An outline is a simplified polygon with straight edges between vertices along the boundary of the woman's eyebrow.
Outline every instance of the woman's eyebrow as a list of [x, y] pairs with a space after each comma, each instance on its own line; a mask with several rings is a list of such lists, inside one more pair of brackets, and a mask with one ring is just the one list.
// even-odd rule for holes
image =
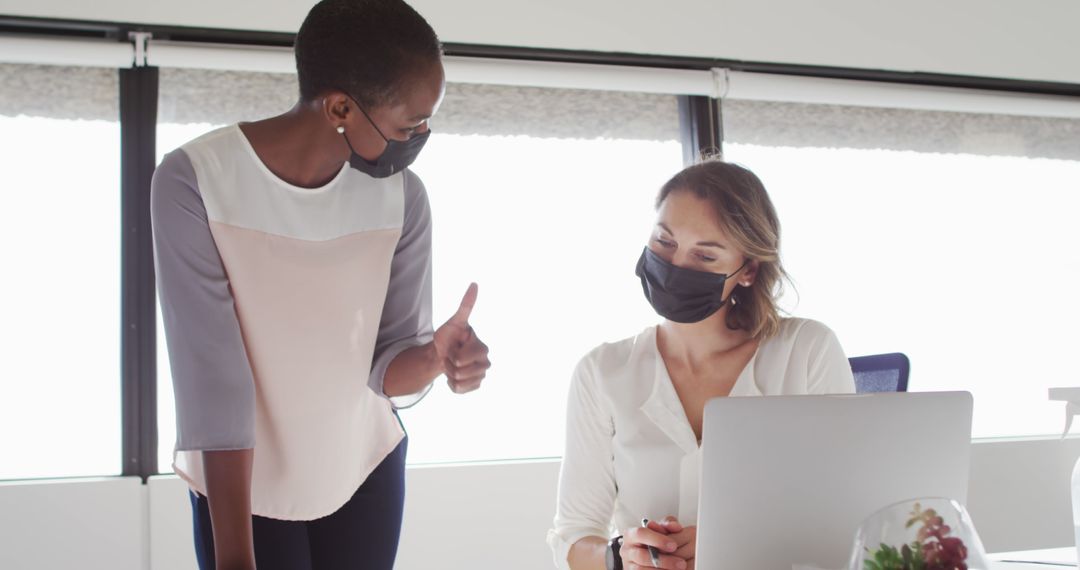
[[[726, 246], [718, 242], [712, 241], [702, 241], [695, 244], [698, 246], [708, 247], [712, 247], [726, 250], [728, 248]], [[658, 228], [659, 227], [668, 233], [668, 234], [673, 236], [674, 234], [668, 226], [662, 222], [657, 223]]]

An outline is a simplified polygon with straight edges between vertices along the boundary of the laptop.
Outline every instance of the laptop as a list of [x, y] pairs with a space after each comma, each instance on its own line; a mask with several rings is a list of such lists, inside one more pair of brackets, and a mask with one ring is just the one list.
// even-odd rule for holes
[[858, 524], [884, 506], [916, 497], [947, 497], [966, 503], [973, 399], [966, 391], [844, 395], [716, 398], [706, 404], [704, 415], [696, 567], [703, 570], [787, 570], [804, 567], [834, 570], [847, 567]]

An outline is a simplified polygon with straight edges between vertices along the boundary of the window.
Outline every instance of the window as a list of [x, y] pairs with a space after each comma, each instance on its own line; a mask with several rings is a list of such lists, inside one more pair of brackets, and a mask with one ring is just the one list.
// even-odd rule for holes
[[728, 100], [724, 103], [725, 157], [751, 168], [762, 178], [777, 207], [783, 230], [783, 257], [798, 291], [787, 295], [785, 305], [797, 315], [821, 320], [836, 331], [849, 356], [899, 351], [911, 358], [910, 391], [967, 390], [975, 396], [974, 438], [1058, 434], [1063, 429], [1061, 404], [1048, 402], [1046, 387], [1075, 384], [1070, 361], [1078, 340], [1071, 327], [1080, 316], [1080, 300], [1074, 286], [1080, 279], [1080, 228], [1073, 219], [1080, 208], [1080, 124], [1079, 120]]
[[[437, 327], [456, 309], [470, 281], [479, 282], [481, 294], [472, 321], [491, 350], [494, 365], [481, 391], [465, 396], [452, 395], [441, 381], [423, 402], [400, 413], [410, 436], [410, 463], [558, 456], [562, 451], [567, 388], [575, 363], [597, 344], [630, 336], [656, 320], [632, 271], [652, 225], [653, 201], [660, 185], [682, 167], [676, 103], [674, 96], [613, 92], [449, 84], [443, 105], [431, 123], [434, 134], [414, 167], [428, 189], [434, 220], [434, 308]], [[161, 69], [158, 144], [160, 155], [213, 128], [240, 120], [253, 120], [283, 112], [296, 101], [294, 75]], [[167, 472], [175, 436], [173, 400], [164, 337], [159, 335], [159, 401], [160, 467]]]
[[5, 260], [0, 328], [4, 349], [0, 367], [0, 449], [4, 450], [0, 479], [63, 477], [119, 474], [121, 465], [120, 372], [120, 133], [118, 121], [118, 77], [115, 69], [0, 64], [0, 154], [5, 160], [4, 224], [0, 224], [0, 250]]
[[567, 391], [576, 361], [597, 345], [633, 335], [658, 320], [643, 296], [633, 269], [654, 223], [653, 203], [660, 186], [682, 167], [676, 100], [672, 96], [631, 93], [475, 85], [450, 85], [442, 107], [431, 123], [433, 134], [413, 169], [425, 182], [432, 205], [434, 225], [434, 326], [439, 326], [455, 311], [470, 280], [479, 283], [479, 297], [471, 322], [490, 348], [493, 365], [481, 390], [464, 396], [453, 395], [441, 380], [424, 401], [400, 414], [410, 437], [409, 461], [416, 463], [561, 456]]

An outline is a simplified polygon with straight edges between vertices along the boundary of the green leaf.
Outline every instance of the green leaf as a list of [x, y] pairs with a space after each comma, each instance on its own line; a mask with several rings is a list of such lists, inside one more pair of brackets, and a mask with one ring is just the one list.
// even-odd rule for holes
[[921, 547], [922, 546], [917, 540], [911, 543], [910, 547], [912, 551], [912, 562], [909, 570], [924, 570], [926, 566], [923, 551]]
[[899, 551], [894, 547], [882, 543], [879, 549], [874, 555], [874, 559], [881, 570], [904, 570], [903, 562]]

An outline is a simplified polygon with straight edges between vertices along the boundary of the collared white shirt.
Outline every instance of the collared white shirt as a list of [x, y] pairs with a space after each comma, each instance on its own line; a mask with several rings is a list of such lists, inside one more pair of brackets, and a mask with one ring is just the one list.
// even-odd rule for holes
[[[640, 524], [642, 518], [660, 520], [672, 514], [687, 526], [696, 524], [699, 486], [700, 447], [657, 348], [655, 325], [634, 337], [597, 347], [579, 362], [571, 384], [567, 414], [566, 447], [561, 469], [556, 516], [548, 537], [558, 568], [569, 569], [567, 558], [570, 547], [585, 536], [608, 538]], [[743, 396], [853, 393], [855, 389], [850, 365], [834, 333], [826, 326], [810, 319], [782, 318], [778, 333], [761, 344], [734, 384], [729, 396]]]

